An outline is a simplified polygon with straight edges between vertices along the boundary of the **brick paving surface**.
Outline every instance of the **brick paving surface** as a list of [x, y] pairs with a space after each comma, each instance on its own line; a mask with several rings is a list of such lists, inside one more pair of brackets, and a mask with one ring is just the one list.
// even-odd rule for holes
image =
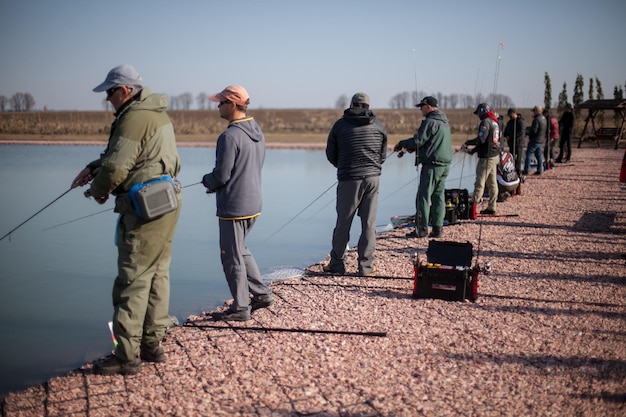
[[[626, 279], [624, 254], [626, 250], [626, 186], [617, 181], [623, 152], [611, 150], [582, 149], [575, 153], [575, 165], [558, 167], [524, 183], [524, 193], [499, 206], [499, 212], [512, 216], [468, 221], [445, 228], [445, 239], [472, 242], [482, 261], [491, 261], [493, 273], [481, 277], [478, 301], [455, 302], [412, 298], [413, 252], [424, 253], [427, 240], [405, 239], [406, 229], [397, 229], [380, 236], [377, 245], [378, 277], [354, 277], [356, 252], [347, 253], [348, 276], [322, 275], [320, 264], [312, 265], [305, 277], [272, 283], [276, 303], [269, 308], [255, 312], [248, 323], [215, 323], [205, 312], [192, 317], [171, 332], [164, 344], [167, 360], [164, 364], [144, 363], [141, 374], [130, 376], [96, 376], [90, 364], [26, 390], [10, 394], [2, 401], [1, 416], [429, 416], [626, 416]], [[501, 244], [515, 230], [515, 238]]]

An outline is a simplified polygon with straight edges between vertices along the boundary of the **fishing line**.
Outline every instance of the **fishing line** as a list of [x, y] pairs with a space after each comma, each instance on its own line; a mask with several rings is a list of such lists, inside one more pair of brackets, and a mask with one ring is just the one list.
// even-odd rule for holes
[[[270, 239], [279, 232], [283, 229], [311, 206], [318, 200], [338, 183], [338, 181], [336, 181], [318, 196], [310, 203], [278, 229], [265, 239], [265, 241]], [[393, 151], [386, 155], [385, 160], [392, 156], [396, 152]], [[323, 209], [335, 200], [332, 200], [322, 207]], [[321, 209], [319, 211], [314, 214], [318, 214]], [[312, 217], [315, 215], [311, 216]]]
[[[54, 228], [72, 223], [81, 220], [100, 214], [110, 211], [114, 209], [114, 208], [115, 207], [103, 210], [87, 215], [71, 220], [43, 229], [42, 230], [42, 231], [46, 231]], [[199, 182], [184, 186], [181, 188], [186, 188], [197, 185], [201, 184], [203, 182]]]
[[64, 196], [72, 190], [74, 188], [70, 188], [45, 206], [13, 229], [0, 238], [0, 242], [1, 241], [15, 231], [25, 224], [37, 215], [53, 204], [55, 202]]
[[338, 182], [339, 181], [336, 181], [318, 196], [310, 203], [294, 216], [289, 220], [282, 226], [274, 232], [268, 237], [264, 240], [266, 241], [270, 239], [279, 232], [283, 229], [311, 206], [325, 194], [335, 186]]
[[90, 217], [107, 212], [113, 210], [113, 208], [110, 208], [94, 213], [75, 219], [61, 223], [41, 230], [45, 231], [58, 227], [71, 223]]
[[391, 193], [385, 196], [381, 201], [381, 202], [384, 201], [395, 194], [402, 190], [402, 189], [416, 181], [417, 181], [417, 178], [412, 178], [412, 179], [395, 190]]

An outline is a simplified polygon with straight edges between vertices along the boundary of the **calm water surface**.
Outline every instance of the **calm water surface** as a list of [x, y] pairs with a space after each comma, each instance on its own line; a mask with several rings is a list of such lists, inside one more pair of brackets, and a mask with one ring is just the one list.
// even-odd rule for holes
[[[116, 271], [116, 249], [113, 244], [114, 225], [117, 217], [110, 201], [101, 206], [83, 197], [81, 189], [75, 189], [62, 197], [0, 243], [0, 331], [3, 349], [0, 358], [0, 398], [10, 391], [20, 390], [76, 368], [110, 352], [112, 347], [107, 324], [112, 315], [111, 290]], [[268, 150], [263, 175], [264, 210], [247, 242], [264, 274], [287, 268], [302, 268], [323, 259], [328, 252], [334, 223], [335, 169], [327, 162], [323, 151], [289, 150]], [[170, 313], [183, 322], [189, 315], [214, 309], [230, 297], [219, 259], [217, 223], [214, 196], [206, 196], [203, 185], [194, 185], [213, 167], [215, 150], [211, 148], [181, 148], [180, 152], [183, 166], [179, 179], [186, 187], [183, 194], [183, 207], [175, 236], [171, 272], [171, 294]], [[50, 146], [0, 145], [0, 192], [2, 204], [0, 220], [0, 236], [5, 234], [69, 189], [70, 182], [79, 171], [103, 150], [97, 146]], [[413, 213], [417, 177], [412, 155], [399, 159], [394, 155], [384, 164], [379, 202], [378, 225], [387, 225], [391, 216]], [[464, 163], [457, 154], [446, 188], [473, 188], [475, 162], [467, 157]], [[354, 224], [350, 245], [356, 244], [361, 228]]]

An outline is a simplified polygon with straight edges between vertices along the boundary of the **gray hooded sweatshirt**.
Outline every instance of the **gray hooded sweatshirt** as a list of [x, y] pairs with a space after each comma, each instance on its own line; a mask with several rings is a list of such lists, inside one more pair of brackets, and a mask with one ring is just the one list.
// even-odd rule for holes
[[239, 220], [258, 216], [262, 209], [262, 198], [261, 173], [265, 156], [265, 139], [260, 127], [252, 117], [247, 117], [230, 122], [229, 127], [218, 137], [216, 149], [216, 163], [212, 172], [204, 176], [202, 182], [209, 193], [216, 193], [217, 215], [222, 220]]

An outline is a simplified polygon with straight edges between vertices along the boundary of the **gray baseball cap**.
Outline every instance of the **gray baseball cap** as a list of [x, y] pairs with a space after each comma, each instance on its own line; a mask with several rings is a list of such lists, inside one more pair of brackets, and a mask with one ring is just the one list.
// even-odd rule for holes
[[125, 64], [123, 65], [117, 66], [109, 71], [104, 82], [93, 88], [93, 92], [102, 92], [116, 86], [142, 86], [142, 78], [132, 66]]
[[361, 92], [354, 94], [352, 98], [351, 103], [356, 104], [365, 104], [369, 105], [370, 104], [370, 100], [368, 95], [362, 92]]

